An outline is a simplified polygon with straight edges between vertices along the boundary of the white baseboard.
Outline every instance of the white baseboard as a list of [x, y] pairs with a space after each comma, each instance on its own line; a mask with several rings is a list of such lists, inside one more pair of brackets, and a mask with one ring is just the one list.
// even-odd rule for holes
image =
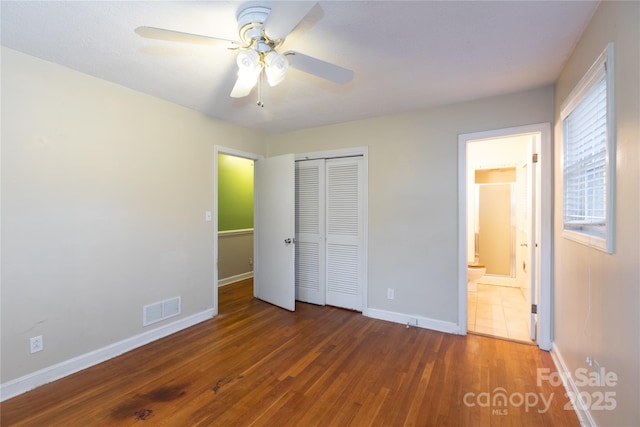
[[252, 278], [254, 274], [253, 271], [249, 271], [251, 272], [248, 272], [236, 275], [221, 279], [218, 280], [218, 287], [220, 287], [234, 283], [251, 278]]
[[110, 359], [144, 345], [172, 334], [214, 317], [214, 309], [209, 309], [181, 319], [135, 336], [62, 362], [7, 382], [0, 385], [0, 402], [11, 398], [40, 386], [67, 376]]
[[461, 333], [459, 326], [456, 323], [432, 319], [415, 315], [411, 315], [383, 310], [369, 308], [362, 312], [365, 316], [377, 319], [389, 321], [406, 325], [428, 329], [448, 333], [457, 334]]
[[[580, 391], [575, 383], [571, 372], [565, 362], [560, 351], [555, 343], [552, 343], [552, 347], [550, 353], [562, 380], [564, 386], [568, 394], [574, 396], [580, 396]], [[576, 406], [574, 406], [575, 411], [582, 426], [589, 427], [598, 427], [588, 408], [581, 399], [573, 399]]]

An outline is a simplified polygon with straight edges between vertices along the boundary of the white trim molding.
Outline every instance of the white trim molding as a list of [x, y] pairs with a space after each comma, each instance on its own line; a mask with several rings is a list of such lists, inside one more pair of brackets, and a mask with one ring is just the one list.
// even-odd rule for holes
[[366, 158], [368, 155], [368, 146], [363, 146], [361, 147], [355, 147], [340, 149], [321, 151], [316, 152], [298, 153], [295, 154], [295, 160], [298, 161], [308, 160], [323, 159], [335, 158], [342, 157], [352, 157], [361, 156]]
[[[571, 372], [565, 362], [560, 351], [555, 343], [552, 343], [552, 347], [550, 353], [551, 356], [567, 393], [570, 396], [580, 396], [580, 391], [573, 378]], [[576, 398], [573, 399], [574, 409], [582, 426], [598, 427], [583, 399]]]
[[253, 278], [253, 271], [249, 271], [249, 272], [239, 274], [220, 279], [218, 281], [218, 287], [220, 287], [228, 285], [242, 281], [248, 279]]
[[363, 311], [363, 315], [372, 318], [406, 325], [408, 327], [416, 327], [433, 330], [446, 333], [456, 334], [460, 334], [460, 329], [456, 323], [434, 319], [416, 315], [412, 315], [401, 313], [369, 308]]
[[213, 309], [209, 309], [134, 336], [48, 367], [7, 382], [0, 385], [0, 402], [43, 385], [70, 375], [113, 358], [147, 344], [212, 318], [214, 313]]

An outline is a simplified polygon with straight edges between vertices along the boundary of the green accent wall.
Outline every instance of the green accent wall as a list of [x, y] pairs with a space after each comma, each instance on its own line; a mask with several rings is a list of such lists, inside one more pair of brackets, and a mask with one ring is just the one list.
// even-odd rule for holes
[[223, 154], [219, 154], [218, 161], [218, 231], [224, 231], [253, 228], [253, 188], [254, 164], [253, 160]]

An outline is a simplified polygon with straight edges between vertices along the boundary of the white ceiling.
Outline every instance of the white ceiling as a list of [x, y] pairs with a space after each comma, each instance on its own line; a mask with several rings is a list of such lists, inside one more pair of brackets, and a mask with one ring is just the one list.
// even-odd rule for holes
[[265, 108], [256, 107], [256, 94], [238, 100], [229, 97], [236, 75], [235, 53], [226, 49], [144, 39], [133, 32], [137, 26], [152, 26], [237, 40], [236, 15], [247, 3], [270, 5], [274, 2], [108, 1], [1, 1], [1, 45], [200, 111], [208, 116], [267, 132], [279, 132], [395, 113], [531, 89], [553, 83], [599, 3], [583, 1], [320, 1], [289, 36], [280, 51], [291, 49], [355, 70], [353, 82], [341, 86], [291, 68], [281, 86], [265, 89]]

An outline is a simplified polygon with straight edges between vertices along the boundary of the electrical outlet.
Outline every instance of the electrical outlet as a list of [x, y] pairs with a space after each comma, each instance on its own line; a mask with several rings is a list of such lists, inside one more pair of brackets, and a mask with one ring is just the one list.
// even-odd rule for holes
[[253, 265], [253, 258], [250, 257], [249, 260], [249, 265]]
[[34, 353], [39, 352], [43, 350], [43, 337], [41, 336], [38, 336], [30, 338], [30, 353]]
[[393, 300], [394, 298], [394, 289], [392, 288], [388, 288], [387, 291], [387, 297], [389, 300]]

